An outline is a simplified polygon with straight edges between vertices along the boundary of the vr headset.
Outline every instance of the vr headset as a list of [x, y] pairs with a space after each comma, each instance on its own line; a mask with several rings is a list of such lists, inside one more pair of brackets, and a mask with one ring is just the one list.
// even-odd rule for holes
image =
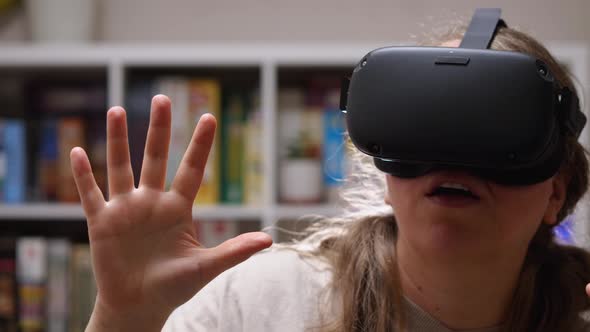
[[507, 25], [500, 19], [501, 9], [477, 9], [459, 48], [431, 47], [387, 47], [374, 50], [365, 55], [355, 68], [349, 80], [345, 80], [341, 93], [341, 108], [346, 114], [348, 133], [354, 145], [361, 151], [373, 157], [376, 167], [382, 171], [403, 178], [417, 177], [436, 170], [447, 169], [461, 169], [501, 184], [524, 185], [544, 181], [556, 173], [564, 157], [564, 139], [567, 134], [578, 138], [586, 122], [586, 116], [580, 111], [578, 98], [568, 89], [558, 85], [545, 63], [524, 53], [488, 49], [498, 27]]

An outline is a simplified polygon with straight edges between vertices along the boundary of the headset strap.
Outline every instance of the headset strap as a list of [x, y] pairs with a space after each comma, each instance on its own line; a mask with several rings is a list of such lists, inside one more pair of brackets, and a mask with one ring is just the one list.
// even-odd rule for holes
[[506, 23], [501, 18], [501, 8], [479, 8], [476, 9], [471, 21], [459, 47], [461, 48], [480, 49], [487, 49], [489, 46], [494, 36], [498, 26], [506, 26]]
[[578, 139], [585, 125], [587, 120], [585, 114], [580, 110], [580, 106], [579, 101], [576, 95], [572, 93], [572, 91], [566, 87], [561, 90], [558, 96], [560, 96], [560, 103], [562, 106], [561, 111], [562, 113], [561, 117], [562, 117], [561, 121], [565, 127], [567, 131]]

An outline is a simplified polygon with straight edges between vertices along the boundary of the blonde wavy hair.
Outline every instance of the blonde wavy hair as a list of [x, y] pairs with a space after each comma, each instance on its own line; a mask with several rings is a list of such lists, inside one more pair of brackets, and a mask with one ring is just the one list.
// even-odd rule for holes
[[[350, 160], [349, 173], [341, 191], [343, 213], [336, 217], [311, 216], [306, 218], [313, 222], [296, 242], [276, 245], [276, 248], [296, 250], [301, 255], [326, 261], [333, 275], [329, 290], [338, 308], [338, 316], [327, 318], [319, 329], [326, 332], [346, 331], [350, 332], [373, 331], [406, 331], [401, 290], [395, 255], [395, 245], [397, 230], [394, 212], [384, 201], [386, 188], [385, 175], [374, 167], [371, 158], [361, 153], [348, 143]], [[552, 226], [543, 225], [538, 230], [530, 244], [510, 309], [503, 326], [505, 332], [540, 331], [571, 331], [580, 313], [590, 308], [590, 302], [583, 290], [590, 277], [590, 254], [580, 248], [561, 245], [554, 241]], [[523, 52], [543, 60], [548, 66], [559, 84], [577, 93], [570, 76], [540, 43], [528, 35], [513, 28], [499, 27], [491, 45], [492, 49]], [[588, 164], [587, 153], [574, 136], [565, 136], [566, 155], [560, 168], [569, 178], [566, 201], [558, 216], [560, 221], [571, 213], [588, 188]], [[422, 44], [439, 45], [446, 41], [461, 39], [466, 29], [462, 23]]]

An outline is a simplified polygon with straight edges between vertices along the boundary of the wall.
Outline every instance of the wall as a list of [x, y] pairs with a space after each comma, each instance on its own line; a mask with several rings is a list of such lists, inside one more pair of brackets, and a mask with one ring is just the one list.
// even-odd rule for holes
[[[518, 25], [542, 40], [590, 40], [590, 21], [587, 17], [590, 13], [590, 0], [503, 0], [493, 1], [467, 0], [374, 0], [370, 1], [348, 0], [218, 0], [212, 1], [178, 0], [98, 0], [101, 8], [97, 16], [99, 20], [98, 39], [111, 42], [148, 41], [208, 41], [255, 40], [300, 41], [399, 41], [411, 39], [412, 35], [425, 32], [447, 20], [458, 17], [468, 18], [475, 7], [503, 7], [505, 20], [512, 25]], [[0, 20], [0, 42], [26, 40], [26, 25], [22, 14], [12, 19]]]

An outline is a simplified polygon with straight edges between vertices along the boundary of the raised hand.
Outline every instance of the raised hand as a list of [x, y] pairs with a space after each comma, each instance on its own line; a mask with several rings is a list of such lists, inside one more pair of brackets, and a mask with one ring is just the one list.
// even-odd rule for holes
[[246, 259], [254, 253], [271, 245], [273, 240], [266, 234], [259, 232], [244, 234], [229, 240], [214, 248], [203, 248], [197, 241], [192, 216], [193, 202], [199, 188], [216, 128], [216, 119], [207, 113], [201, 117], [169, 191], [164, 191], [167, 158], [170, 139], [171, 113], [170, 100], [165, 96], [159, 95], [153, 98], [148, 132], [139, 186], [135, 188], [130, 159], [125, 110], [119, 107], [112, 107], [107, 114], [107, 161], [110, 198], [106, 200], [95, 182], [90, 163], [84, 150], [78, 147], [71, 150], [71, 163], [75, 179], [87, 220], [94, 271], [98, 288], [98, 294], [94, 311], [87, 331], [118, 330], [159, 331], [173, 309], [186, 301], [220, 273]]

